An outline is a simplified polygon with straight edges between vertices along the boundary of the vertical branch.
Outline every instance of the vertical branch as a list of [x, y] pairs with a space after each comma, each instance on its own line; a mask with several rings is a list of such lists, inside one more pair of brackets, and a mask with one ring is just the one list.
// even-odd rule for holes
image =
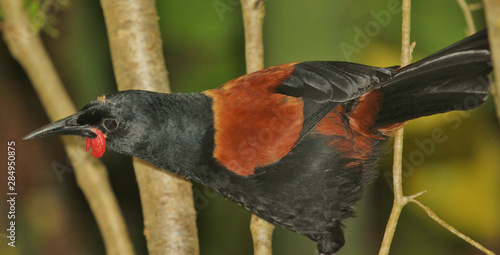
[[500, 2], [493, 0], [483, 0], [485, 8], [486, 19], [488, 30], [488, 34], [490, 45], [490, 49], [492, 54], [492, 58], [494, 69], [494, 74], [495, 80], [492, 86], [492, 95], [494, 99], [496, 107], [497, 115], [500, 122], [500, 56]]
[[[245, 33], [245, 46], [246, 64], [247, 74], [264, 68], [263, 53], [263, 41], [262, 30], [265, 13], [264, 0], [241, 0]], [[268, 255], [272, 254], [272, 234], [274, 229], [274, 225], [260, 218], [254, 214], [252, 216], [250, 225], [254, 248], [254, 255]]]
[[263, 51], [263, 37], [262, 32], [265, 13], [265, 6], [263, 0], [241, 0], [242, 7], [243, 17], [245, 33], [245, 45], [246, 65], [247, 73], [255, 72], [264, 68]]
[[[412, 202], [418, 205], [427, 213], [429, 217], [448, 230], [480, 250], [487, 254], [493, 254], [493, 253], [481, 245], [459, 231], [452, 226], [441, 219], [430, 209], [415, 199], [417, 197], [425, 193], [425, 191], [409, 196], [404, 196], [402, 184], [402, 172], [403, 128], [396, 133], [394, 147], [393, 183], [394, 187], [394, 202], [390, 217], [386, 227], [386, 229], [381, 247], [379, 251], [379, 255], [385, 255], [389, 254], [390, 246], [392, 242], [395, 231], [402, 209], [408, 202]], [[403, 12], [402, 39], [401, 62], [401, 66], [409, 65], [411, 61], [411, 56], [415, 43], [410, 44], [410, 30], [411, 0], [403, 0], [402, 8]], [[468, 21], [469, 27], [469, 31], [475, 31], [473, 24]], [[470, 10], [470, 6], [466, 7]]]
[[[490, 1], [487, 5], [491, 7], [485, 10], [489, 31], [489, 37], [493, 59], [494, 66], [498, 66], [500, 60], [499, 55], [495, 56], [496, 49], [499, 49], [498, 27], [495, 23], [495, 17], [499, 17], [500, 11], [498, 6], [495, 7], [493, 4], [498, 4]], [[477, 31], [472, 15], [472, 11], [481, 9], [483, 7], [482, 3], [469, 4], [464, 0], [457, 0], [462, 10], [468, 27], [466, 32], [467, 36], [473, 35]], [[496, 111], [498, 120], [500, 121], [500, 85], [496, 79], [494, 81], [492, 76], [490, 74], [489, 79], [490, 84], [491, 82], [491, 95], [495, 103]], [[499, 71], [495, 69], [495, 77], [499, 77]], [[497, 29], [497, 32], [493, 31]], [[494, 62], [496, 58], [497, 62]], [[495, 44], [497, 45], [495, 48]]]
[[411, 0], [403, 0], [402, 7], [402, 44], [400, 61], [401, 63], [401, 67], [403, 67], [410, 64], [411, 63], [412, 55], [412, 51], [414, 46], [410, 45], [411, 18]]
[[[382, 244], [379, 254], [380, 255], [389, 253], [390, 248], [396, 228], [399, 217], [404, 206], [408, 203], [408, 199], [403, 195], [402, 180], [402, 163], [403, 143], [404, 127], [397, 131], [395, 135], [394, 146], [393, 180], [394, 202], [390, 217], [386, 227]], [[411, 63], [411, 56], [412, 46], [410, 46], [411, 15], [411, 0], [403, 0], [402, 7], [403, 22], [402, 23], [402, 45], [400, 63], [401, 61], [401, 66], [405, 66]]]
[[476, 30], [472, 14], [471, 9], [469, 5], [466, 1], [467, 0], [457, 0], [458, 3], [464, 14], [464, 18], [465, 18], [467, 24], [467, 28], [466, 33], [468, 36], [473, 34], [477, 31]]
[[[23, 10], [23, 1], [15, 0], [0, 0], [0, 5], [4, 15], [3, 35], [13, 57], [17, 59], [27, 73], [50, 119], [54, 121], [75, 113], [76, 109], [65, 89], [44, 47], [40, 38]], [[62, 137], [65, 149], [73, 165], [77, 182], [85, 196], [95, 217], [103, 238], [107, 254], [134, 254], [133, 247], [130, 241], [123, 218], [109, 182], [106, 168], [101, 161], [90, 156], [86, 153], [76, 137]]]
[[[160, 92], [170, 92], [166, 68], [164, 62], [161, 37], [159, 32], [158, 17], [155, 6], [155, 0], [131, 0], [127, 1], [115, 0], [101, 0], [110, 44], [114, 70], [119, 90], [138, 89]], [[134, 157], [134, 167], [139, 187], [143, 211], [145, 228], [144, 233], [147, 239], [149, 254], [199, 254], [196, 224], [196, 220], [191, 183], [180, 176], [170, 173]]]
[[253, 238], [254, 254], [257, 255], [272, 255], [272, 236], [274, 229], [274, 225], [260, 218], [256, 214], [252, 214], [250, 225], [252, 237]]

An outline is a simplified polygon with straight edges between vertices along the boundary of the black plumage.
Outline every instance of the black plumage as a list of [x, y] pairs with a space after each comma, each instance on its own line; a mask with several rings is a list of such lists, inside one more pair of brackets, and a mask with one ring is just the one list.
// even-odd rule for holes
[[428, 115], [454, 110], [467, 110], [477, 107], [485, 101], [489, 90], [489, 84], [485, 76], [492, 71], [486, 32], [482, 31], [401, 70], [396, 67], [381, 68], [342, 62], [303, 62], [271, 67], [233, 80], [216, 89], [200, 93], [182, 94], [164, 94], [142, 91], [126, 91], [104, 96], [90, 103], [74, 115], [33, 132], [26, 139], [55, 135], [71, 134], [87, 137], [91, 147], [101, 132], [106, 135], [105, 146], [118, 152], [143, 159], [163, 168], [199, 182], [271, 222], [305, 235], [318, 242], [318, 249], [321, 254], [333, 254], [343, 246], [342, 220], [353, 215], [353, 206], [360, 198], [367, 185], [377, 176], [374, 166], [391, 133], [408, 120]]

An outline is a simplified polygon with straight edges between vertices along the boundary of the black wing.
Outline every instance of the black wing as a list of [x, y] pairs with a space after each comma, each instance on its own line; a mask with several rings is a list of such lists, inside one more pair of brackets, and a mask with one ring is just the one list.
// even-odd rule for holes
[[313, 62], [304, 62], [296, 64], [294, 70], [287, 79], [283, 80], [280, 85], [276, 88], [276, 92], [290, 96], [298, 97], [302, 97], [304, 101], [304, 125], [301, 133], [301, 137], [305, 136], [323, 118], [338, 105], [356, 98], [363, 94], [376, 88], [395, 74], [397, 67], [384, 68], [374, 67], [352, 63], [345, 62], [323, 61], [315, 61]]

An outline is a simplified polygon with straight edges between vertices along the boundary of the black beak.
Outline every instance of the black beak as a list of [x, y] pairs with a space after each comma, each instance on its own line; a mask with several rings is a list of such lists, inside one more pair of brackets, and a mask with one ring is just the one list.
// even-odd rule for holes
[[62, 119], [51, 124], [45, 126], [34, 131], [22, 139], [25, 140], [44, 137], [58, 135], [77, 135], [86, 137], [91, 138], [95, 138], [98, 136], [91, 130], [92, 126], [88, 125], [78, 125], [77, 120], [80, 115], [79, 113], [70, 116]]

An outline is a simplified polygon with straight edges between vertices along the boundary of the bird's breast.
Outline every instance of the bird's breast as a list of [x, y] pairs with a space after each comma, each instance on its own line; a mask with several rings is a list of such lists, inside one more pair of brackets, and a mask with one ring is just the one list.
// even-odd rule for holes
[[213, 98], [214, 127], [215, 131], [214, 140], [215, 145], [213, 155], [215, 159], [227, 169], [239, 175], [246, 176], [253, 174], [256, 168], [268, 165], [279, 160], [289, 153], [298, 141], [304, 120], [302, 99], [274, 93], [264, 93], [258, 90], [253, 90], [245, 94], [234, 93], [221, 90], [204, 92]]

